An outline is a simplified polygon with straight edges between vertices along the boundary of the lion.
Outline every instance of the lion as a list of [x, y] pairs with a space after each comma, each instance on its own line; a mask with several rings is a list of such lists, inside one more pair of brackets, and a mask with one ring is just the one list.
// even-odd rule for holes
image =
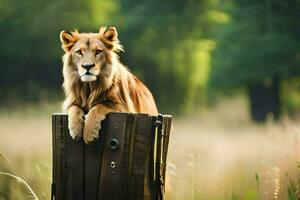
[[62, 47], [65, 53], [63, 57], [63, 76], [64, 78], [63, 87], [66, 97], [63, 105], [63, 109], [68, 115], [70, 136], [74, 139], [84, 138], [85, 143], [89, 144], [99, 137], [98, 133], [101, 128], [101, 121], [103, 121], [108, 113], [115, 112], [146, 113], [150, 115], [157, 115], [158, 113], [156, 104], [152, 94], [147, 87], [119, 61], [118, 53], [123, 50], [122, 46], [119, 41], [117, 31], [115, 27], [101, 27], [98, 33], [80, 33], [76, 30], [71, 32], [61, 31], [60, 36]]

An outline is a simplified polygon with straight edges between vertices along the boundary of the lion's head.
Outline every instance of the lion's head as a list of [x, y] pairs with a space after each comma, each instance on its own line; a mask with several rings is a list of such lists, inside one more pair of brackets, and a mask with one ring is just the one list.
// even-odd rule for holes
[[60, 39], [62, 43], [62, 47], [65, 51], [64, 62], [64, 77], [73, 76], [69, 78], [78, 79], [78, 78], [83, 82], [92, 82], [101, 79], [109, 79], [113, 71], [113, 64], [114, 60], [117, 57], [115, 53], [122, 50], [122, 46], [119, 44], [118, 35], [116, 29], [113, 27], [106, 29], [106, 27], [101, 27], [99, 33], [80, 33], [76, 30], [71, 32], [63, 31], [60, 34]]

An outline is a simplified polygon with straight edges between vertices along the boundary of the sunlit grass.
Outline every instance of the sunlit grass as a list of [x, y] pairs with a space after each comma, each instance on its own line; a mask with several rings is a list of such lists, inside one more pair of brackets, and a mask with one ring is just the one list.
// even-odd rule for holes
[[[298, 163], [300, 155], [300, 119], [292, 120], [284, 116], [281, 122], [275, 123], [270, 120], [264, 125], [253, 124], [248, 117], [245, 102], [235, 101], [224, 101], [213, 110], [200, 111], [188, 117], [182, 118], [175, 118], [171, 135], [168, 159], [167, 200], [197, 199], [210, 200], [247, 200], [260, 199], [267, 200], [271, 199], [288, 200], [299, 199], [300, 188]], [[13, 199], [33, 199], [30, 193], [19, 181], [2, 173], [7, 173], [20, 178], [26, 182], [38, 199], [50, 199], [51, 171], [51, 113], [61, 111], [58, 103], [49, 105], [20, 106], [16, 109], [12, 108], [0, 108], [0, 172], [0, 200]]]
[[8, 173], [4, 172], [1, 172], [0, 170], [0, 175], [5, 176], [6, 176], [13, 179], [24, 186], [27, 191], [29, 195], [28, 197], [34, 199], [34, 200], [38, 200], [38, 198], [32, 189], [26, 181], [20, 177], [13, 174]]
[[172, 133], [172, 141], [170, 145], [168, 161], [168, 199], [172, 200], [181, 199], [201, 199], [205, 200], [236, 199], [250, 200], [257, 199], [265, 200], [274, 199], [287, 200], [300, 198], [299, 193], [299, 173], [298, 162], [300, 155], [300, 129], [299, 120], [293, 121], [286, 117], [283, 117], [282, 121], [276, 124], [270, 119], [265, 125], [253, 124], [248, 118], [247, 111], [244, 105], [237, 102], [223, 102], [215, 111], [203, 111], [197, 116], [193, 116], [189, 118], [175, 120], [174, 129]]
[[[0, 173], [0, 200], [12, 199], [16, 200], [31, 199], [50, 199], [51, 167], [51, 112], [59, 111], [59, 103], [53, 104], [27, 105], [5, 108], [0, 108]], [[22, 183], [26, 183], [27, 187], [22, 186], [18, 180], [23, 180]], [[29, 187], [31, 191], [27, 191]]]

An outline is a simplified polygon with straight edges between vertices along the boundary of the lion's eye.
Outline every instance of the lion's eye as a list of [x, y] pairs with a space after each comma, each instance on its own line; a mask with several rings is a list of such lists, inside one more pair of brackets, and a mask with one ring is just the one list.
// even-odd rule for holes
[[79, 50], [75, 51], [76, 54], [82, 56], [83, 54], [81, 50]]
[[95, 54], [98, 55], [102, 53], [104, 51], [97, 49], [99, 50], [96, 50]]

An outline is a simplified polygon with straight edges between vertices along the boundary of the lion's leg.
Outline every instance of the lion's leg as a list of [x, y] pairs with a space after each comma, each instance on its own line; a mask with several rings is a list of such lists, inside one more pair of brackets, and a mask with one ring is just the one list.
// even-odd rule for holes
[[112, 112], [113, 110], [105, 105], [101, 104], [98, 104], [89, 110], [89, 113], [86, 115], [84, 127], [83, 136], [85, 143], [91, 143], [93, 140], [98, 138], [99, 136], [99, 131], [101, 128], [101, 121], [103, 121], [108, 113]]
[[70, 106], [67, 111], [68, 113], [68, 126], [70, 134], [73, 139], [78, 139], [83, 136], [82, 135], [84, 123], [84, 114], [83, 110], [79, 107], [74, 105], [75, 106]]

